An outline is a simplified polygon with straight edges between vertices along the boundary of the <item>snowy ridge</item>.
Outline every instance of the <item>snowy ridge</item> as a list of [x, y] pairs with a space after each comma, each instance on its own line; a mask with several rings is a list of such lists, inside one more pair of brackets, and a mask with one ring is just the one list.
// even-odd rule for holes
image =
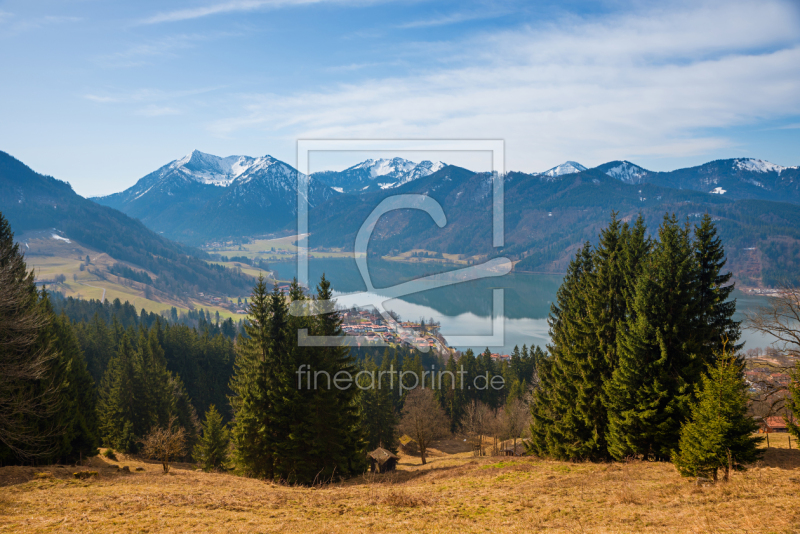
[[194, 150], [194, 151], [180, 159], [174, 161], [167, 166], [165, 172], [175, 171], [187, 178], [201, 183], [224, 187], [229, 185], [238, 177], [260, 162], [263, 158], [256, 159], [246, 156], [229, 156], [224, 158]]
[[646, 170], [638, 166], [627, 161], [623, 161], [621, 164], [606, 171], [607, 175], [626, 183], [633, 184], [641, 183], [642, 178], [647, 174]]
[[550, 178], [555, 178], [566, 175], [580, 172], [588, 170], [587, 168], [576, 162], [572, 161], [568, 161], [541, 173], [538, 175]]
[[440, 170], [446, 166], [446, 164], [440, 161], [432, 162], [428, 160], [424, 160], [412, 168], [398, 180], [397, 186], [404, 184], [429, 175]]
[[744, 159], [738, 159], [734, 160], [734, 169], [763, 173], [772, 172], [776, 172], [780, 175], [781, 172], [787, 169], [797, 168], [795, 167], [783, 167], [763, 160], [750, 158], [746, 158]]
[[369, 159], [363, 162], [349, 168], [345, 172], [352, 170], [364, 169], [368, 171], [370, 178], [375, 178], [381, 176], [395, 176], [406, 173], [415, 167], [415, 163], [401, 158], [397, 157], [392, 159], [386, 159], [382, 158], [377, 160]]
[[342, 171], [325, 171], [312, 175], [332, 188], [341, 189], [341, 192], [355, 192], [372, 190], [376, 188], [385, 189], [391, 189], [429, 175], [445, 167], [445, 163], [439, 161], [433, 162], [427, 160], [417, 163], [396, 156], [396, 158], [367, 159]]

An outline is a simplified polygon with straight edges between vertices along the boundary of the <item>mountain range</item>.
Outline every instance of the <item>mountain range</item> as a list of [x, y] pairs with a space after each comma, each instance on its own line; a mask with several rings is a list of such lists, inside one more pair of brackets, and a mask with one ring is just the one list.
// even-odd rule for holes
[[[291, 166], [268, 155], [257, 158], [242, 156], [221, 157], [194, 151], [184, 157], [173, 161], [142, 178], [133, 186], [120, 193], [92, 199], [99, 203], [119, 210], [142, 221], [145, 225], [168, 238], [194, 245], [218, 239], [292, 231], [295, 226], [297, 203], [296, 186], [299, 173]], [[650, 171], [628, 161], [612, 161], [590, 169], [574, 161], [568, 161], [544, 172], [528, 173], [511, 172], [505, 176], [528, 176], [540, 182], [556, 183], [591, 170], [599, 172], [621, 183], [634, 186], [649, 185], [679, 190], [690, 190], [737, 200], [752, 199], [800, 203], [800, 168], [783, 167], [758, 159], [740, 158], [714, 161], [699, 166], [666, 172]], [[417, 163], [398, 157], [390, 159], [369, 159], [341, 171], [322, 171], [303, 178], [308, 180], [308, 204], [312, 213], [329, 201], [337, 204], [353, 202], [353, 196], [368, 196], [380, 191], [390, 192], [438, 173], [447, 167], [446, 163], [426, 161]]]
[[[573, 160], [539, 173], [508, 172], [505, 176], [505, 247], [496, 250], [491, 244], [491, 175], [437, 162], [415, 163], [401, 158], [366, 160], [343, 171], [327, 171], [299, 177], [308, 181], [310, 246], [351, 250], [355, 234], [371, 210], [383, 199], [393, 194], [414, 193], [432, 196], [442, 205], [449, 223], [440, 229], [426, 216], [406, 209], [385, 215], [376, 226], [370, 245], [371, 254], [391, 255], [418, 249], [459, 255], [471, 262], [502, 253], [515, 261], [515, 270], [562, 272], [577, 248], [585, 241], [594, 241], [613, 210], [625, 221], [643, 213], [652, 229], [668, 211], [693, 221], [708, 211], [715, 218], [738, 279], [771, 286], [795, 272], [800, 258], [800, 168], [781, 167], [759, 159], [743, 158], [713, 161], [694, 167], [665, 172], [650, 171], [628, 161], [613, 161], [589, 169]], [[123, 192], [93, 200], [106, 209], [76, 195], [68, 184], [40, 176], [6, 154], [0, 173], [0, 210], [22, 228], [60, 227], [68, 238], [89, 240], [97, 234], [110, 250], [117, 233], [140, 237], [187, 257], [200, 258], [200, 250], [185, 247], [220, 239], [296, 233], [297, 170], [274, 157], [229, 156], [224, 158], [195, 151], [152, 172]], [[118, 222], [106, 229], [95, 225], [89, 230], [75, 218], [76, 211], [91, 212], [88, 221], [111, 219]], [[57, 211], [65, 198], [77, 207], [68, 213]], [[45, 208], [52, 199], [56, 207], [52, 213]], [[143, 258], [133, 258], [130, 263], [143, 265]], [[140, 251], [153, 248], [143, 244]]]
[[[682, 181], [683, 185], [700, 184], [705, 190], [669, 187], [655, 183], [663, 180], [659, 173], [639, 178], [637, 169], [624, 162], [614, 162], [592, 169], [562, 175], [559, 180], [547, 175], [512, 172], [505, 175], [504, 247], [495, 249], [492, 244], [492, 175], [451, 166], [390, 191], [378, 191], [347, 198], [342, 195], [323, 204], [310, 213], [309, 247], [336, 247], [351, 251], [361, 223], [378, 204], [389, 195], [415, 193], [432, 197], [441, 205], [448, 223], [441, 229], [426, 215], [414, 210], [400, 210], [385, 214], [374, 228], [368, 251], [370, 256], [395, 256], [412, 251], [431, 251], [455, 255], [460, 259], [472, 262], [503, 255], [515, 262], [515, 271], [563, 273], [575, 252], [587, 241], [595, 243], [599, 232], [608, 222], [612, 212], [626, 222], [642, 214], [651, 232], [655, 231], [667, 212], [693, 224], [707, 212], [712, 216], [726, 249], [728, 264], [739, 282], [751, 286], [773, 286], [783, 281], [800, 283], [800, 210], [797, 205], [797, 179], [791, 176], [797, 170], [781, 171], [782, 179], [777, 179], [777, 170], [764, 171], [761, 184], [770, 184], [755, 191], [761, 194], [782, 195], [793, 203], [743, 197], [749, 190], [751, 176], [725, 176], [721, 173], [734, 167], [729, 163], [714, 162], [700, 168], [709, 172]], [[710, 186], [729, 188], [723, 193], [713, 193], [706, 188]]]

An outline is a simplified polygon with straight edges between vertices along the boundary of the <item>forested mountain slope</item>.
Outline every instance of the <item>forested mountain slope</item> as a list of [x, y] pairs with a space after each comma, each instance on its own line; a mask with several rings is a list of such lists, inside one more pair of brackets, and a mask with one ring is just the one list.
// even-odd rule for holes
[[519, 271], [563, 272], [569, 259], [583, 242], [596, 240], [599, 230], [606, 224], [611, 211], [617, 211], [622, 219], [629, 220], [641, 212], [650, 228], [657, 227], [665, 213], [674, 213], [691, 223], [707, 212], [712, 215], [724, 241], [732, 268], [740, 281], [754, 285], [774, 285], [784, 278], [797, 278], [795, 267], [800, 259], [800, 210], [793, 204], [753, 199], [737, 200], [726, 195], [668, 187], [652, 183], [630, 183], [607, 173], [608, 168], [600, 168], [554, 177], [513, 172], [505, 175], [505, 247], [498, 249], [492, 248], [491, 176], [449, 166], [433, 174], [392, 190], [337, 197], [316, 208], [310, 215], [310, 246], [342, 247], [351, 251], [359, 227], [381, 200], [392, 194], [413, 193], [429, 195], [442, 205], [448, 221], [444, 228], [438, 228], [429, 216], [417, 210], [401, 210], [385, 215], [376, 226], [370, 242], [370, 254], [385, 255], [415, 249], [421, 249], [468, 256], [489, 256], [504, 255], [518, 262], [514, 268]]
[[107, 254], [118, 261], [128, 263], [155, 275], [157, 288], [177, 294], [190, 294], [197, 291], [228, 295], [247, 294], [253, 279], [240, 273], [204, 262], [205, 252], [170, 241], [148, 229], [140, 222], [114, 209], [99, 205], [76, 194], [68, 183], [37, 173], [10, 155], [0, 151], [0, 209], [18, 237], [27, 232], [38, 230], [55, 230], [60, 238], [74, 240], [90, 248]]

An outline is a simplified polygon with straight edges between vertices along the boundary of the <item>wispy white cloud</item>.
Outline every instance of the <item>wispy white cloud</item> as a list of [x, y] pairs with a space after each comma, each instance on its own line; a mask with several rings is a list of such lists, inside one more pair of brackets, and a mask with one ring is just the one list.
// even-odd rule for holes
[[495, 18], [507, 15], [510, 11], [499, 11], [485, 10], [483, 11], [461, 12], [424, 19], [417, 20], [398, 25], [397, 28], [407, 29], [422, 28], [440, 26], [455, 24], [477, 20], [483, 20]]
[[99, 64], [112, 67], [132, 67], [150, 64], [154, 58], [177, 57], [179, 51], [190, 49], [202, 42], [233, 35], [239, 35], [238, 33], [226, 32], [209, 32], [201, 34], [175, 34], [160, 38], [137, 43], [121, 51], [100, 55], [96, 59]]
[[574, 157], [587, 164], [623, 157], [685, 157], [732, 146], [733, 142], [714, 130], [800, 114], [800, 21], [796, 4], [774, 0], [763, 2], [738, 1], [649, 9], [586, 20], [562, 20], [549, 26], [487, 34], [462, 43], [452, 66], [396, 77], [341, 84], [334, 89], [290, 95], [244, 95], [242, 113], [209, 124], [210, 131], [226, 137], [258, 130], [281, 136], [301, 138], [365, 138], [376, 137], [439, 138], [485, 137], [506, 139], [509, 169], [540, 170]]
[[175, 107], [165, 106], [150, 105], [140, 109], [136, 114], [148, 117], [158, 117], [170, 115], [177, 115], [183, 113]]
[[142, 89], [130, 92], [111, 92], [107, 91], [100, 94], [94, 93], [83, 94], [83, 98], [87, 100], [103, 104], [137, 104], [161, 102], [173, 101], [208, 93], [221, 89], [223, 87], [208, 87], [202, 88], [172, 91], [166, 91], [155, 89]]
[[25, 18], [20, 18], [9, 12], [0, 10], [0, 23], [8, 22], [7, 30], [11, 35], [16, 34], [31, 30], [39, 29], [46, 26], [79, 22], [83, 20], [81, 17], [69, 16], [54, 16], [56, 15]]
[[144, 24], [152, 24], [190, 20], [215, 15], [237, 12], [244, 12], [262, 9], [304, 5], [323, 3], [343, 3], [366, 4], [375, 3], [374, 1], [366, 0], [359, 1], [355, 0], [231, 0], [223, 2], [190, 8], [162, 12], [140, 21]]

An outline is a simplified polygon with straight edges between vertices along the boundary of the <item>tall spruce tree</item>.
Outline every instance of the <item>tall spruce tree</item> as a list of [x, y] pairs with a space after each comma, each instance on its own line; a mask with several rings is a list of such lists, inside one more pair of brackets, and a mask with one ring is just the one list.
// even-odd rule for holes
[[631, 455], [663, 460], [669, 459], [672, 450], [676, 448], [681, 424], [688, 418], [695, 384], [699, 381], [705, 363], [703, 337], [706, 330], [698, 321], [696, 264], [688, 226], [681, 227], [674, 215], [665, 217], [659, 231], [659, 238], [637, 281], [634, 298], [626, 327], [621, 336], [619, 351], [619, 362], [606, 386], [609, 414], [608, 448], [613, 457], [621, 459]]
[[246, 474], [259, 478], [273, 479], [275, 475], [274, 460], [275, 441], [273, 436], [272, 409], [270, 402], [270, 389], [273, 385], [271, 370], [275, 367], [272, 356], [270, 333], [272, 308], [271, 301], [263, 276], [259, 276], [258, 281], [251, 295], [248, 308], [248, 320], [244, 325], [244, 336], [240, 337], [236, 347], [235, 371], [230, 384], [233, 394], [230, 398], [234, 418], [231, 436], [235, 446], [235, 456], [237, 467]]
[[742, 470], [748, 464], [755, 462], [763, 452], [757, 447], [764, 438], [753, 436], [758, 427], [754, 420], [748, 414], [747, 386], [744, 380], [742, 364], [728, 352], [723, 352], [697, 386], [697, 400], [692, 406], [691, 419], [682, 426], [680, 434], [679, 449], [672, 454], [672, 460], [683, 476], [710, 476], [716, 481], [718, 469], [722, 469], [724, 473], [723, 480], [728, 480], [731, 469]]
[[[319, 476], [328, 479], [337, 475], [348, 476], [364, 471], [365, 461], [366, 443], [362, 434], [358, 411], [358, 388], [354, 387], [340, 389], [334, 385], [330, 387], [320, 387], [314, 400], [312, 413], [315, 417], [311, 424], [316, 434], [313, 442]], [[341, 316], [336, 310], [330, 281], [323, 275], [317, 287], [316, 302], [316, 316], [314, 335], [332, 338], [343, 336]], [[358, 370], [348, 347], [342, 346], [331, 345], [313, 348], [318, 366], [334, 378], [338, 372], [354, 377]]]
[[550, 356], [539, 364], [540, 388], [535, 391], [532, 406], [532, 416], [530, 450], [539, 455], [565, 459], [573, 459], [591, 456], [596, 448], [595, 430], [586, 424], [582, 413], [575, 408], [582, 380], [580, 362], [587, 359], [594, 343], [594, 337], [587, 320], [587, 306], [588, 284], [593, 268], [593, 260], [590, 244], [586, 243], [569, 265], [567, 274], [557, 293], [556, 302], [551, 305], [551, 312], [548, 320], [552, 342], [548, 349]]
[[735, 287], [733, 283], [729, 283], [732, 276], [731, 272], [723, 273], [726, 260], [723, 246], [710, 216], [707, 212], [703, 217], [700, 225], [695, 228], [694, 241], [694, 250], [697, 267], [697, 296], [699, 312], [699, 320], [707, 330], [702, 334], [708, 355], [721, 354], [725, 346], [735, 351], [744, 345], [737, 343], [741, 336], [740, 321], [733, 321], [736, 305], [735, 300], [728, 300]]

